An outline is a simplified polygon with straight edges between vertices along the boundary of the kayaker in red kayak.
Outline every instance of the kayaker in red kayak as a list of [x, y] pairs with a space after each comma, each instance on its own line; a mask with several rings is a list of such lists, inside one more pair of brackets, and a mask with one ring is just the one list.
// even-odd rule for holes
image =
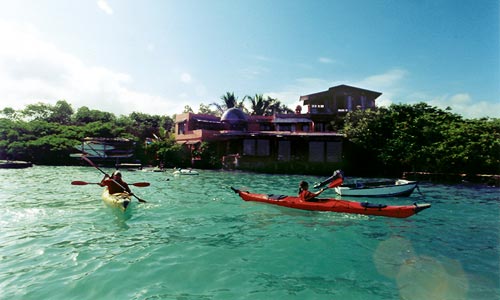
[[317, 192], [311, 192], [308, 190], [309, 186], [308, 182], [302, 180], [299, 184], [299, 188], [298, 195], [301, 199], [301, 200], [309, 202], [316, 202], [320, 200], [315, 197], [319, 196], [325, 189], [321, 189]]
[[102, 186], [107, 186], [110, 195], [111, 194], [126, 192], [132, 195], [133, 195], [127, 183], [122, 180], [122, 176], [120, 171], [116, 170], [118, 171], [113, 172], [111, 178], [106, 174], [102, 180], [100, 184]]

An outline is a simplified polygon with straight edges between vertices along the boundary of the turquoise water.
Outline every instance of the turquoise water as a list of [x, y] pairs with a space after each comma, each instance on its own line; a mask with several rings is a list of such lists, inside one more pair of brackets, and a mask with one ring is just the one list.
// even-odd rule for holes
[[[135, 201], [130, 212], [124, 214], [104, 205], [100, 197], [101, 188], [96, 185], [74, 186], [69, 183], [74, 180], [98, 182], [102, 175], [92, 167], [35, 167], [21, 170], [0, 170], [0, 299], [310, 299], [498, 299], [500, 294], [499, 257], [500, 189], [475, 186], [421, 184], [422, 195], [415, 193], [409, 198], [383, 199], [384, 203], [397, 204], [427, 202], [433, 204], [431, 208], [407, 219], [398, 219], [319, 212], [300, 211], [258, 203], [244, 202], [229, 189], [230, 185], [259, 193], [295, 194], [298, 182], [303, 179], [311, 183], [324, 179], [319, 177], [291, 175], [287, 176], [236, 172], [200, 171], [200, 175], [175, 177], [168, 173], [124, 172], [124, 179], [130, 183], [144, 181], [152, 183], [148, 188], [132, 187], [134, 192], [149, 203], [141, 204]], [[334, 195], [332, 190], [323, 195]]]

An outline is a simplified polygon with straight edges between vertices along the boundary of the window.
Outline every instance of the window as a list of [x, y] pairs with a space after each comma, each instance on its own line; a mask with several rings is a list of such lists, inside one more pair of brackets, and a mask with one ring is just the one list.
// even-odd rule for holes
[[255, 155], [255, 140], [250, 140], [246, 139], [244, 140], [243, 149], [243, 155], [247, 155], [251, 156]]
[[243, 145], [243, 155], [254, 156], [269, 156], [270, 154], [270, 144], [269, 140], [257, 140], [245, 139]]
[[278, 161], [290, 161], [291, 151], [291, 142], [289, 141], [279, 141], [278, 150]]
[[269, 140], [257, 140], [257, 151], [256, 155], [259, 156], [269, 156], [270, 152], [270, 145]]
[[292, 131], [292, 127], [291, 124], [278, 124], [278, 131]]
[[315, 124], [315, 132], [324, 132], [325, 130], [325, 125], [326, 124], [322, 123], [319, 122]]
[[341, 161], [342, 147], [342, 143], [340, 142], [327, 142], [326, 145], [327, 149], [326, 150], [326, 161], [329, 162], [339, 162]]
[[180, 122], [182, 123], [178, 123], [178, 130], [177, 134], [182, 135], [180, 134], [185, 134], [185, 122]]
[[310, 142], [309, 145], [309, 162], [324, 162], [324, 142]]
[[260, 131], [271, 131], [272, 129], [271, 124], [267, 123], [260, 123], [259, 126]]

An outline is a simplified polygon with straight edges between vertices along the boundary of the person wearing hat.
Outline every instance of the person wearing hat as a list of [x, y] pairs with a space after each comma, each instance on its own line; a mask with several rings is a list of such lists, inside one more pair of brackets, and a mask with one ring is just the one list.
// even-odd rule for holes
[[110, 177], [106, 174], [102, 180], [100, 184], [102, 187], [107, 186], [109, 193], [110, 194], [121, 193], [126, 192], [132, 195], [133, 194], [130, 189], [127, 183], [122, 180], [122, 176], [120, 171], [116, 170]]

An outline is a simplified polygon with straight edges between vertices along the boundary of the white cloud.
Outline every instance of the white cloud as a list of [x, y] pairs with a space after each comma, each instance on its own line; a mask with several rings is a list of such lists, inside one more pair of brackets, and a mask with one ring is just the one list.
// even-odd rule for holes
[[333, 59], [325, 57], [321, 57], [319, 59], [318, 57], [318, 61], [321, 63], [326, 64], [331, 64], [335, 62]]
[[423, 102], [443, 110], [450, 107], [452, 113], [458, 114], [466, 118], [478, 118], [485, 117], [500, 118], [500, 102], [494, 103], [483, 101], [479, 101], [475, 99], [468, 93], [458, 93], [450, 95], [430, 95], [419, 91], [410, 93], [405, 81], [409, 72], [402, 69], [391, 69], [386, 72], [369, 76], [356, 81], [333, 81], [322, 78], [301, 78], [296, 80], [293, 85], [286, 86], [280, 91], [271, 91], [263, 94], [275, 98], [276, 98], [292, 109], [303, 103], [299, 101], [300, 96], [318, 92], [325, 91], [329, 88], [337, 85], [344, 84], [371, 90], [383, 93], [376, 101], [377, 107], [387, 107], [394, 103], [397, 104], [402, 103], [415, 104], [419, 102]]
[[401, 102], [401, 99], [393, 99], [402, 93], [403, 93], [402, 82], [406, 77], [408, 73], [406, 70], [402, 69], [395, 68], [380, 74], [371, 75], [367, 77], [353, 83], [349, 85], [351, 85], [365, 89], [381, 92], [383, 94], [378, 98], [376, 100], [376, 105], [380, 107], [388, 107], [393, 103], [397, 103]]
[[450, 96], [446, 95], [432, 98], [426, 102], [430, 105], [435, 106], [441, 109], [445, 109], [448, 107], [452, 108], [451, 112], [454, 113], [459, 114], [466, 118], [477, 118], [486, 117], [500, 118], [500, 103], [492, 103], [484, 101], [475, 101], [469, 94], [465, 93], [459, 93]]
[[64, 51], [56, 45], [42, 39], [40, 33], [30, 25], [19, 25], [0, 21], [0, 86], [0, 108], [11, 107], [15, 109], [22, 109], [28, 104], [39, 102], [54, 104], [59, 100], [63, 99], [70, 103], [75, 110], [83, 106], [113, 113], [117, 115], [126, 114], [136, 111], [152, 114], [170, 114], [174, 112], [182, 111], [184, 104], [163, 97], [134, 90], [130, 87], [133, 83], [133, 78], [128, 74], [116, 71], [100, 66], [93, 66], [85, 63], [77, 57]]
[[405, 78], [408, 73], [406, 70], [400, 69], [391, 69], [384, 73], [372, 75], [365, 78], [355, 83], [356, 86], [361, 87], [367, 89], [371, 89], [376, 91], [380, 91], [384, 89], [391, 89], [399, 86], [402, 80]]
[[190, 83], [192, 80], [192, 78], [190, 74], [185, 72], [181, 74], [180, 78], [181, 82], [186, 83]]
[[98, 0], [97, 3], [98, 7], [107, 14], [110, 15], [112, 15], [114, 13], [113, 10], [107, 2], [106, 0]]
[[265, 93], [265, 94], [278, 99], [290, 108], [294, 110], [297, 105], [302, 105], [303, 103], [299, 101], [300, 96], [325, 91], [331, 87], [344, 84], [371, 90], [378, 91], [383, 93], [376, 101], [377, 106], [389, 106], [392, 102], [393, 97], [400, 92], [401, 81], [406, 77], [407, 73], [405, 70], [399, 69], [391, 69], [384, 73], [372, 75], [357, 81], [335, 81], [322, 78], [301, 78], [296, 80], [295, 84], [285, 87], [283, 91]]
[[[330, 87], [342, 83], [336, 83], [326, 79], [314, 78], [298, 78], [292, 85], [288, 85], [284, 87], [281, 91], [273, 91], [262, 93], [267, 96], [278, 99], [282, 104], [284, 104], [294, 111], [297, 105], [304, 105], [300, 100], [300, 96], [323, 91], [327, 90]], [[305, 113], [305, 110], [302, 111]]]

